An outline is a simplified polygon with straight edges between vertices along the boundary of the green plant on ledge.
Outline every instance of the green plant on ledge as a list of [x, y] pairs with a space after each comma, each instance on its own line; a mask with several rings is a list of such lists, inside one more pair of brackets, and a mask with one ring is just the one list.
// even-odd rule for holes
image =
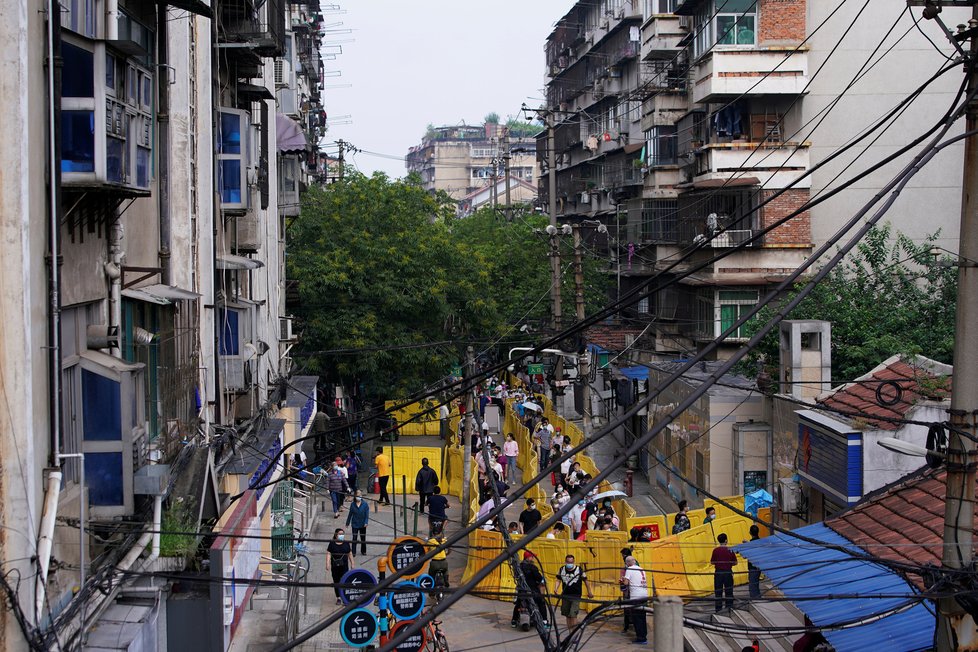
[[199, 543], [199, 535], [193, 533], [197, 531], [196, 519], [192, 516], [188, 507], [181, 500], [173, 502], [163, 515], [161, 524], [160, 557], [181, 557], [190, 562], [195, 558]]

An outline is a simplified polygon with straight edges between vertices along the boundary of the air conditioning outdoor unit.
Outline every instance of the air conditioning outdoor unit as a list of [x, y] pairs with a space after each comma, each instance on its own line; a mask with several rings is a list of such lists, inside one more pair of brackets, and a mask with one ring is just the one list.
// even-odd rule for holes
[[782, 513], [789, 514], [796, 514], [806, 510], [805, 497], [799, 482], [789, 478], [781, 478], [777, 487], [777, 499], [779, 508]]
[[259, 227], [257, 215], [250, 213], [243, 216], [237, 217], [235, 226], [236, 234], [236, 242], [237, 250], [241, 252], [257, 252], [261, 247], [261, 243], [259, 231]]
[[280, 341], [293, 341], [295, 338], [293, 331], [293, 317], [280, 317]]

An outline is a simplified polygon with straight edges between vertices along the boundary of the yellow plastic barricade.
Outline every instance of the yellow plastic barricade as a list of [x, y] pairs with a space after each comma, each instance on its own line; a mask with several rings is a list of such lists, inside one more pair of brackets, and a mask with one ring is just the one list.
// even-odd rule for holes
[[[718, 519], [730, 517], [739, 517], [739, 514], [726, 506], [711, 499], [704, 499], [704, 508], [713, 507], [716, 509], [716, 515]], [[724, 502], [742, 511], [745, 511], [745, 497], [742, 495], [739, 496], [724, 498]]]
[[686, 571], [680, 543], [677, 537], [671, 536], [655, 542], [646, 544], [632, 544], [633, 552], [642, 567], [652, 572], [653, 582], [657, 595], [669, 595], [684, 596], [689, 593]]
[[[610, 531], [588, 531], [585, 542], [582, 546], [585, 550], [582, 557], [576, 559], [576, 562], [587, 570], [589, 584], [594, 594], [595, 602], [618, 600], [621, 596], [619, 580], [624, 566], [621, 555], [621, 549], [628, 546], [626, 533]], [[582, 601], [582, 608], [591, 609], [593, 604]]]
[[772, 511], [770, 507], [758, 509], [758, 520], [757, 524], [759, 528], [759, 536], [763, 538], [771, 535], [770, 528], [762, 523], [771, 523]]
[[[442, 461], [442, 449], [438, 447], [423, 447], [401, 446], [395, 444], [393, 448], [392, 463], [392, 493], [401, 494], [404, 485], [408, 494], [414, 493], [415, 487], [414, 482], [418, 471], [421, 467], [421, 458], [428, 458], [430, 467], [438, 474], [440, 482], [443, 476]], [[389, 445], [385, 450], [388, 455], [392, 454]], [[402, 485], [402, 477], [406, 483]]]
[[667, 526], [666, 517], [659, 515], [650, 515], [646, 516], [633, 516], [628, 519], [628, 529], [620, 528], [629, 532], [632, 527], [650, 526], [652, 530], [652, 541], [658, 540], [670, 535], [672, 529]]
[[443, 468], [443, 476], [440, 477], [442, 492], [460, 498], [462, 497], [463, 468], [464, 454], [462, 449], [457, 447], [448, 447], [445, 451], [445, 458]]

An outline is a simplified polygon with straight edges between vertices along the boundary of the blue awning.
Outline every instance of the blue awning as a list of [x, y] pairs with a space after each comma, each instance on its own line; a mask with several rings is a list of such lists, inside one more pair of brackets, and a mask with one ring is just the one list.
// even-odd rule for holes
[[[851, 622], [892, 611], [898, 611], [883, 618], [847, 629], [822, 631], [824, 635], [838, 651], [875, 649], [909, 652], [932, 649], [936, 619], [931, 604], [909, 596], [918, 595], [917, 589], [899, 575], [881, 565], [851, 557], [843, 551], [807, 543], [785, 534], [774, 534], [768, 537], [738, 546], [734, 549], [764, 572], [776, 587], [819, 627]], [[864, 554], [864, 550], [820, 523], [796, 530], [798, 534]]]
[[649, 370], [647, 367], [637, 366], [631, 366], [629, 367], [621, 367], [617, 368], [617, 371], [627, 378], [634, 380], [647, 380], [649, 376]]
[[591, 343], [587, 345], [588, 352], [589, 351], [599, 355], [609, 353], [609, 351], [603, 347], [596, 344]]

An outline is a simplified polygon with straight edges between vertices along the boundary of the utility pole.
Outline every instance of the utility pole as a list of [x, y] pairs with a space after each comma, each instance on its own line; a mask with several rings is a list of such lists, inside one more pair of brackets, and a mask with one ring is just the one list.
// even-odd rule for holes
[[337, 141], [338, 149], [338, 179], [343, 181], [344, 177], [344, 150], [346, 143], [342, 140]]
[[[574, 258], [575, 278], [575, 298], [576, 318], [579, 323], [585, 319], [584, 276], [583, 269], [583, 247], [581, 231], [581, 225], [573, 225]], [[583, 423], [583, 434], [588, 437], [592, 430], [591, 411], [590, 353], [586, 349], [579, 362], [579, 379], [582, 383]]]
[[[978, 396], [975, 389], [978, 385], [978, 267], [974, 261], [978, 260], [978, 136], [973, 134], [978, 125], [978, 102], [971, 100], [966, 108], [966, 133], [972, 133], [965, 142], [958, 266], [958, 278], [953, 365], [953, 383], [950, 413], [951, 429], [946, 457], [946, 489], [944, 539], [942, 565], [946, 570], [971, 572], [973, 563], [973, 538], [975, 491], [975, 438], [978, 433]], [[953, 596], [938, 599], [937, 648], [938, 652], [949, 652], [961, 646], [972, 650], [976, 642], [976, 623]], [[973, 35], [965, 65], [968, 69], [978, 55], [978, 40]], [[969, 97], [978, 87], [978, 74], [969, 71], [967, 90]], [[972, 2], [973, 15], [968, 28], [978, 27], [978, 5]], [[926, 7], [923, 16], [939, 19], [932, 5], [930, 16]], [[960, 586], [955, 582], [950, 582], [951, 587]]]
[[494, 211], [497, 207], [498, 203], [498, 191], [497, 187], [498, 183], [498, 158], [493, 157], [491, 163], [491, 187], [490, 189], [491, 205]]
[[[557, 205], [555, 135], [555, 114], [552, 110], [544, 114], [548, 131], [548, 154], [548, 183], [549, 223], [552, 228], [551, 241], [551, 274], [552, 280], [551, 297], [552, 327], [555, 335], [561, 331], [561, 269], [559, 245], [556, 235], [557, 221]], [[563, 366], [562, 357], [558, 356], [555, 365], [555, 378], [558, 382], [563, 379]], [[557, 389], [556, 384], [553, 389], [553, 399], [555, 406], [557, 399]]]
[[683, 603], [681, 599], [675, 596], [661, 596], [654, 599], [654, 644], [653, 649], [657, 652], [682, 652], [684, 644], [683, 629]]
[[[466, 388], [464, 395], [465, 410], [463, 436], [463, 474], [462, 497], [462, 513], [466, 514], [471, 502], [470, 487], [472, 468], [472, 448], [471, 444], [473, 436], [474, 392], [474, 387]], [[463, 375], [466, 381], [474, 377], [475, 369], [475, 360], [474, 349], [470, 344], [466, 351], [466, 362]]]
[[504, 133], [504, 144], [503, 157], [504, 167], [506, 217], [508, 222], [512, 221], [512, 210], [510, 186], [510, 161], [511, 157], [510, 150], [511, 146], [509, 136], [509, 130], [507, 126]]

